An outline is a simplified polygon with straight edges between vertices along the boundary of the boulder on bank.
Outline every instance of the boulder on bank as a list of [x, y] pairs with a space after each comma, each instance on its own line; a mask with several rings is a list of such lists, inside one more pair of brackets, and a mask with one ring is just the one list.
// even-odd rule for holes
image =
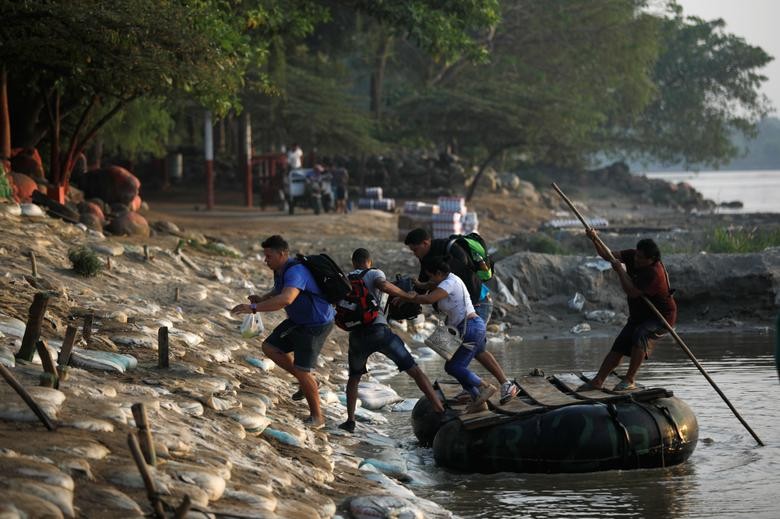
[[[771, 248], [759, 253], [743, 254], [673, 254], [664, 258], [679, 309], [681, 319], [704, 318], [711, 320], [737, 315], [745, 315], [755, 320], [772, 317], [780, 303], [780, 248]], [[505, 283], [510, 293], [519, 289], [527, 296], [530, 306], [564, 306], [577, 291], [587, 299], [583, 311], [610, 309], [627, 313], [625, 295], [611, 270], [603, 271], [596, 267], [594, 257], [553, 255], [521, 252], [500, 260], [496, 265], [496, 273]]]
[[13, 172], [12, 175], [14, 184], [16, 187], [16, 192], [21, 203], [30, 202], [32, 198], [32, 193], [38, 189], [38, 185], [36, 181], [28, 175], [23, 173]]
[[14, 148], [11, 154], [11, 171], [24, 174], [34, 179], [40, 180], [44, 180], [45, 175], [40, 155], [36, 148]]
[[109, 205], [116, 203], [130, 205], [139, 194], [141, 184], [137, 177], [124, 168], [117, 166], [109, 166], [104, 168], [89, 171], [79, 178], [79, 186], [83, 191], [86, 198], [99, 198]]
[[107, 230], [115, 235], [143, 236], [148, 237], [150, 233], [148, 222], [142, 215], [134, 212], [124, 212], [113, 219], [108, 225]]

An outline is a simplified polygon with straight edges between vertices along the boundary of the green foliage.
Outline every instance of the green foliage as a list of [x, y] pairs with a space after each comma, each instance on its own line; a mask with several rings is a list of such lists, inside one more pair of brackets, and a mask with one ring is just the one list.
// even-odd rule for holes
[[3, 161], [0, 159], [0, 200], [6, 200], [12, 198], [13, 194], [11, 187], [8, 181], [4, 167]]
[[94, 277], [102, 270], [103, 264], [95, 252], [87, 247], [82, 246], [80, 247], [71, 249], [68, 253], [68, 257], [73, 266], [73, 269], [76, 273], [85, 277]]
[[750, 230], [744, 229], [733, 229], [720, 227], [713, 230], [706, 245], [707, 251], [715, 253], [740, 253], [759, 252], [771, 247], [776, 247], [780, 246], [780, 229], [766, 230], [760, 230], [756, 228]]
[[761, 48], [750, 45], [741, 38], [726, 32], [723, 20], [706, 21], [693, 17], [686, 18], [679, 12], [672, 18], [664, 20], [660, 34], [663, 47], [653, 70], [653, 80], [658, 88], [658, 94], [641, 115], [631, 125], [619, 126], [613, 136], [615, 146], [636, 156], [659, 161], [664, 164], [681, 163], [685, 167], [696, 164], [718, 167], [738, 155], [740, 151], [732, 139], [735, 133], [753, 137], [758, 122], [765, 116], [770, 108], [769, 102], [758, 90], [766, 78], [760, 71], [771, 59]]
[[628, 119], [641, 112], [655, 90], [648, 74], [657, 52], [657, 20], [639, 10], [644, 2], [629, 0], [610, 0], [599, 2], [584, 0], [556, 0], [547, 2], [521, 0], [502, 4], [502, 20], [491, 40], [492, 53], [490, 63], [478, 64], [463, 62], [422, 68], [429, 71], [418, 90], [400, 101], [395, 110], [397, 118], [407, 131], [428, 134], [433, 141], [441, 143], [457, 142], [462, 150], [485, 157], [510, 147], [515, 148], [530, 162], [542, 162], [565, 165], [578, 162], [603, 146], [597, 138], [599, 130], [610, 121]]
[[165, 156], [166, 150], [166, 144], [169, 139], [169, 134], [173, 128], [174, 121], [163, 100], [151, 98], [142, 98], [131, 103], [108, 122], [100, 132], [103, 142], [103, 149], [105, 153], [118, 155], [136, 160], [141, 156], [147, 154], [157, 157]]
[[528, 243], [527, 247], [529, 251], [534, 252], [548, 254], [566, 254], [565, 250], [560, 243], [548, 235], [540, 232], [531, 235], [528, 239]]

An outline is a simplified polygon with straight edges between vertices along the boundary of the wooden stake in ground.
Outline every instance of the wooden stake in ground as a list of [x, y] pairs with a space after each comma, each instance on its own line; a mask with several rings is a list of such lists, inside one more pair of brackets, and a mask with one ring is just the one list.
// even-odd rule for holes
[[174, 302], [178, 303], [180, 298], [180, 287], [176, 287], [175, 289], [175, 293]]
[[84, 318], [82, 333], [82, 337], [86, 343], [89, 343], [91, 339], [92, 326], [93, 322], [93, 314], [87, 314]]
[[32, 275], [35, 278], [39, 277], [38, 276], [38, 271], [36, 257], [34, 252], [32, 251], [31, 250], [29, 254], [30, 258]]
[[180, 505], [175, 511], [174, 515], [174, 519], [185, 519], [191, 507], [191, 500], [189, 495], [185, 495]]
[[158, 333], [158, 368], [163, 369], [169, 368], [169, 343], [168, 328], [164, 326], [159, 328]]
[[0, 364], [0, 374], [25, 402], [49, 431], [57, 430], [55, 426], [46, 414], [35, 401], [32, 397], [4, 365]]
[[77, 328], [68, 324], [62, 346], [58, 355], [57, 362], [60, 367], [68, 366], [75, 340]]
[[163, 508], [163, 504], [157, 491], [156, 486], [145, 461], [135, 434], [131, 432], [128, 435], [128, 445], [135, 463], [141, 475], [145, 487], [147, 491], [147, 495], [154, 511], [154, 516], [158, 519], [164, 519], [165, 516]]
[[143, 253], [145, 261], [149, 261], [153, 258], [150, 255], [148, 245], [144, 245], [143, 248]]
[[111, 257], [112, 256], [107, 256], [106, 261], [106, 267], [108, 271], [111, 271], [112, 266]]
[[41, 361], [44, 372], [47, 376], [41, 379], [41, 385], [48, 387], [58, 388], [58, 372], [51, 357], [51, 355], [44, 340], [39, 340], [36, 344], [36, 349]]
[[145, 407], [143, 403], [136, 403], [131, 406], [131, 410], [137, 427], [139, 432], [139, 440], [140, 446], [147, 464], [152, 466], [156, 466], [156, 453]]
[[[691, 351], [664, 317], [646, 296], [642, 296], [642, 299], [649, 308], [656, 316], [659, 321], [667, 330], [685, 353], [726, 404], [735, 416], [751, 435], [760, 446], [764, 446], [764, 444], [735, 408], [709, 375]], [[554, 182], [552, 186], [581, 222], [587, 230], [593, 230], [580, 213], [569, 199]], [[611, 256], [611, 261], [615, 260], [610, 248], [605, 245], [598, 235], [594, 235], [596, 239]]]
[[32, 361], [36, 346], [36, 343], [40, 337], [41, 329], [45, 313], [49, 300], [49, 294], [44, 292], [39, 292], [35, 294], [34, 299], [29, 311], [29, 315], [20, 350], [16, 354], [16, 359], [27, 361]]

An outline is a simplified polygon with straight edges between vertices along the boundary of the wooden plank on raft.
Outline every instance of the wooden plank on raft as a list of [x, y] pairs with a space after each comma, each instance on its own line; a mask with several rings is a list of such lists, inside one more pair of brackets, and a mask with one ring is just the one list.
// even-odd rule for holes
[[[622, 378], [618, 376], [615, 372], [611, 372], [606, 378], [603, 385], [604, 388], [610, 390], [622, 381]], [[597, 374], [597, 372], [583, 372], [582, 376], [586, 380], [592, 380]], [[645, 389], [645, 385], [637, 384], [637, 389], [633, 390], [626, 391], [620, 393], [626, 393]]]
[[535, 405], [527, 402], [520, 398], [516, 397], [503, 404], [499, 404], [499, 398], [490, 399], [489, 405], [498, 413], [516, 416], [538, 411], [545, 408], [543, 406]]
[[557, 374], [553, 376], [556, 381], [571, 391], [576, 393], [576, 395], [588, 400], [603, 400], [611, 398], [615, 395], [611, 393], [600, 389], [582, 390], [578, 391], [578, 388], [586, 382], [585, 380], [575, 373], [565, 373], [563, 374]]
[[533, 376], [525, 376], [518, 380], [518, 384], [523, 391], [533, 400], [540, 405], [549, 406], [556, 406], [565, 405], [580, 401], [575, 397], [565, 394], [549, 382], [545, 377]]
[[446, 381], [440, 381], [436, 380], [436, 385], [442, 393], [446, 400], [452, 400], [461, 392], [463, 388], [460, 384], [456, 382]]
[[472, 430], [497, 425], [501, 423], [513, 420], [515, 417], [509, 415], [496, 413], [487, 410], [474, 413], [460, 415], [458, 418], [466, 430]]

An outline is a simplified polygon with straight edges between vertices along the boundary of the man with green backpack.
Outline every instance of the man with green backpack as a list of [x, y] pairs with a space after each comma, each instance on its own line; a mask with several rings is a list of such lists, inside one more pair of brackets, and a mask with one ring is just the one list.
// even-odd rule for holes
[[[483, 283], [492, 277], [492, 261], [487, 251], [487, 247], [483, 239], [476, 232], [465, 236], [452, 236], [446, 239], [433, 239], [426, 229], [418, 228], [408, 232], [404, 242], [421, 263], [426, 256], [444, 256], [453, 273], [463, 281], [467, 288], [476, 313], [487, 323], [492, 312], [493, 304], [489, 292]], [[501, 403], [505, 403], [517, 394], [518, 390], [517, 386], [507, 378], [494, 356], [488, 351], [483, 351], [474, 357], [501, 383]], [[433, 288], [426, 273], [421, 269], [415, 288], [419, 291], [426, 292]]]

